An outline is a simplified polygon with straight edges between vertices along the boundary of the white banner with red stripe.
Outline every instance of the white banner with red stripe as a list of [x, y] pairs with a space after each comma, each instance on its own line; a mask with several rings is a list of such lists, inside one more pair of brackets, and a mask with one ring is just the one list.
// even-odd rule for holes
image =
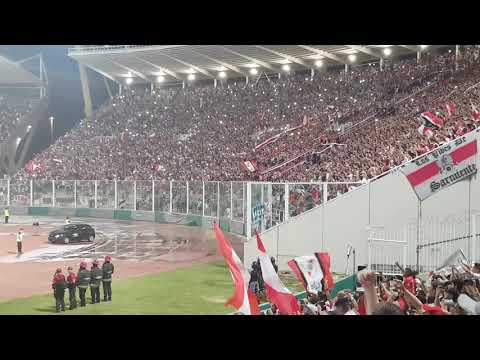
[[476, 159], [478, 145], [477, 144], [477, 138], [479, 134], [479, 128], [459, 138], [441, 146], [433, 151], [403, 167], [401, 170], [405, 175], [420, 200], [424, 200], [435, 193], [458, 182], [468, 178], [477, 173]]

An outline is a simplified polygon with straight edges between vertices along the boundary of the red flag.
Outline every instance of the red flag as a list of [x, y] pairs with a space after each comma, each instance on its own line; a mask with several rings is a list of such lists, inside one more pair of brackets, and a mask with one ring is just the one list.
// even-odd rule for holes
[[433, 131], [429, 128], [423, 125], [421, 125], [417, 130], [420, 135], [424, 136], [428, 139], [430, 139], [433, 135]]
[[259, 258], [261, 267], [262, 276], [264, 281], [267, 297], [272, 303], [276, 305], [280, 313], [286, 315], [295, 315], [300, 313], [300, 307], [294, 294], [284, 286], [274, 268], [262, 242], [259, 234], [256, 231], [257, 244], [260, 254]]
[[316, 255], [321, 265], [324, 276], [325, 287], [328, 289], [332, 289], [334, 286], [334, 282], [332, 274], [330, 270], [330, 257], [328, 253], [324, 252], [320, 253], [316, 253]]
[[254, 292], [250, 289], [248, 289], [248, 299], [249, 299], [251, 315], [261, 315], [261, 311], [258, 304], [258, 300], [257, 297]]
[[298, 266], [298, 265], [294, 259], [291, 260], [287, 262], [288, 265], [292, 270], [297, 278], [302, 284], [304, 286], [305, 290], [308, 290], [308, 286], [301, 271]]
[[240, 259], [235, 252], [232, 247], [226, 239], [218, 224], [215, 221], [214, 227], [218, 248], [224, 258], [226, 263], [229, 268], [235, 287], [234, 293], [231, 298], [227, 301], [225, 305], [231, 305], [241, 312], [246, 315], [250, 315], [251, 311], [248, 293], [248, 285], [250, 280], [250, 276], [248, 272], [244, 267]]
[[444, 122], [443, 123], [443, 119], [442, 119], [433, 113], [431, 112], [425, 112], [421, 114], [421, 116], [426, 123], [428, 126], [428, 124], [432, 124], [433, 126], [442, 127]]

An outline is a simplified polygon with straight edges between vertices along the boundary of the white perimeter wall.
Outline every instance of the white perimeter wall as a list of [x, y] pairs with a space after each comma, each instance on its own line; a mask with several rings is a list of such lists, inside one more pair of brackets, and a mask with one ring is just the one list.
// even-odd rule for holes
[[[287, 222], [270, 229], [261, 235], [268, 253], [277, 258], [281, 270], [288, 270], [287, 262], [294, 257], [321, 251], [329, 252], [331, 256], [332, 271], [337, 272], [345, 272], [347, 244], [350, 243], [356, 250], [356, 265], [367, 265], [367, 226], [384, 226], [387, 232], [382, 235], [393, 240], [408, 240], [408, 264], [415, 264], [415, 248], [417, 244], [417, 228], [419, 222], [434, 217], [441, 219], [462, 214], [466, 216], [480, 211], [480, 184], [479, 175], [458, 183], [443, 190], [420, 203], [404, 175], [398, 171], [351, 191], [299, 216], [292, 218]], [[244, 245], [244, 261], [247, 268], [258, 256], [255, 238], [251, 238]], [[462, 232], [469, 234], [469, 223], [464, 223]], [[409, 235], [405, 235], [408, 223]], [[479, 159], [477, 154], [477, 164]]]

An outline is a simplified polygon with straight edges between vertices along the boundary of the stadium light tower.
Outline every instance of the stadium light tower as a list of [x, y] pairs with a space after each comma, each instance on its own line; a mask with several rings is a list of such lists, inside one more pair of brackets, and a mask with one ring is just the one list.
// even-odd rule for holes
[[131, 77], [128, 77], [126, 80], [126, 84], [128, 85], [132, 84], [133, 80]]
[[315, 62], [315, 66], [318, 68], [322, 67], [323, 65], [323, 61], [321, 60], [316, 60]]
[[355, 54], [350, 54], [348, 57], [349, 61], [352, 63], [356, 61], [357, 57]]
[[165, 81], [165, 77], [161, 75], [157, 76], [157, 82], [160, 83], [164, 82]]
[[258, 70], [255, 68], [251, 68], [250, 70], [250, 74], [252, 75], [256, 75], [258, 74]]
[[226, 78], [226, 72], [224, 71], [220, 71], [218, 75], [219, 77], [219, 78], [223, 79]]
[[427, 45], [420, 45], [420, 48], [423, 50], [427, 48], [429, 46]]
[[282, 70], [286, 72], [289, 72], [290, 70], [290, 66], [289, 64], [285, 64], [282, 66]]
[[193, 74], [189, 74], [187, 78], [190, 82], [191, 81], [195, 80], [195, 75]]
[[385, 48], [383, 51], [384, 55], [388, 57], [389, 56], [392, 54], [392, 49], [390, 48]]

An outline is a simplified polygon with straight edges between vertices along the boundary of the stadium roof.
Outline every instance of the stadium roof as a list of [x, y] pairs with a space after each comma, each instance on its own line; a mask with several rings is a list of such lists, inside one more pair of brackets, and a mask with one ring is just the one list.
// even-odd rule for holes
[[[131, 78], [133, 83], [154, 83], [161, 75], [161, 80], [167, 82], [181, 82], [186, 80], [194, 74], [196, 79], [213, 79], [225, 76], [231, 78], [249, 76], [251, 69], [256, 67], [258, 72], [279, 73], [288, 69], [295, 70], [300, 68], [307, 69], [333, 64], [347, 64], [360, 63], [417, 51], [421, 51], [426, 45], [116, 45], [114, 46], [92, 46], [71, 48], [68, 52], [69, 56], [89, 68], [118, 83], [125, 83], [127, 78]], [[390, 50], [392, 55], [386, 55]]]
[[21, 62], [14, 62], [0, 55], [0, 87], [42, 87], [43, 83], [40, 78], [36, 76], [30, 72], [20, 65]]

